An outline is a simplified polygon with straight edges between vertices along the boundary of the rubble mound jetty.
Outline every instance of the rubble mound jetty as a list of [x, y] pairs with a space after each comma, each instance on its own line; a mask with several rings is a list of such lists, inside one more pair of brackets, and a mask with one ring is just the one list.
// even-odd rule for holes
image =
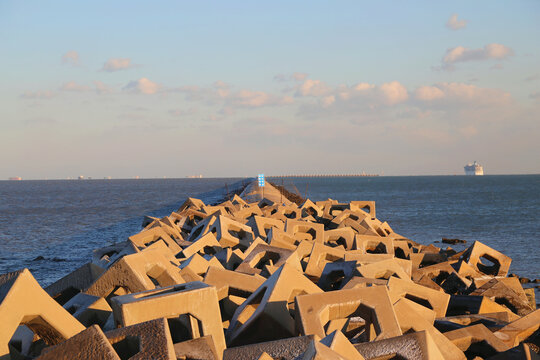
[[191, 197], [176, 211], [163, 218], [145, 218], [143, 229], [123, 242], [95, 250], [91, 261], [43, 290], [28, 269], [0, 275], [0, 359], [228, 359], [241, 360], [346, 359], [537, 359], [540, 342], [540, 312], [537, 308], [533, 289], [524, 289], [517, 277], [507, 276], [512, 259], [478, 241], [462, 252], [417, 243], [395, 232], [388, 223], [377, 220], [374, 201], [306, 201], [300, 205], [293, 203], [271, 185], [261, 188], [254, 181], [240, 194], [219, 204], [209, 205]]

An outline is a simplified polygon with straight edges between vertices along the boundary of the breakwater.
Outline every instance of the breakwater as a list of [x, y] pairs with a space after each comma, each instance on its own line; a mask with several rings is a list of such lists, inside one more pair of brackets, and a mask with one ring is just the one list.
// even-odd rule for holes
[[[70, 358], [128, 358], [137, 354], [142, 358], [194, 358], [194, 352], [205, 358], [264, 359], [353, 359], [397, 356], [408, 359], [427, 358], [464, 359], [468, 357], [522, 354], [533, 351], [540, 322], [533, 291], [523, 289], [518, 278], [508, 275], [511, 258], [477, 241], [464, 251], [419, 244], [395, 232], [390, 225], [377, 219], [374, 201], [306, 201], [299, 207], [270, 186], [263, 190], [251, 183], [244, 192], [220, 204], [205, 204], [202, 200], [190, 199], [166, 217], [146, 217], [145, 228], [125, 241], [94, 251], [91, 262], [42, 290], [28, 270], [4, 275], [0, 279], [0, 295], [0, 316], [4, 320], [0, 340], [0, 355], [57, 357], [61, 354]], [[13, 335], [18, 324], [24, 324], [26, 328]]]

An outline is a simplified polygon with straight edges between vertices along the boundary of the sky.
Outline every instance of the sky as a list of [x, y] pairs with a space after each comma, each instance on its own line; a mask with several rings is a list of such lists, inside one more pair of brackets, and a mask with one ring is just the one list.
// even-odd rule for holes
[[23, 179], [58, 179], [80, 176], [124, 178], [171, 178], [202, 174], [207, 177], [301, 174], [351, 174], [364, 172], [388, 175], [462, 175], [464, 165], [475, 160], [484, 166], [485, 174], [540, 174], [540, 1], [278, 1], [264, 2], [242, 1], [0, 1], [0, 180], [20, 175]]

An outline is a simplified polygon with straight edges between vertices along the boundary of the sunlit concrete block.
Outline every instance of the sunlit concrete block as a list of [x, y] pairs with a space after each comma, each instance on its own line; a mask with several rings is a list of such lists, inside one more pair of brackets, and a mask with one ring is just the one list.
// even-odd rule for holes
[[415, 360], [449, 359], [437, 346], [429, 334], [425, 330], [417, 332], [383, 340], [366, 343], [361, 343], [353, 345], [366, 360], [377, 359], [392, 359]]
[[337, 248], [333, 248], [322, 244], [318, 242], [314, 242], [313, 245], [308, 263], [304, 273], [308, 276], [314, 279], [320, 278], [326, 264], [330, 262], [341, 260], [345, 257], [345, 251]]
[[323, 210], [310, 200], [308, 198], [300, 208], [302, 212], [302, 217], [304, 218], [308, 216], [312, 216], [316, 218], [321, 217], [322, 217], [323, 214]]
[[221, 263], [224, 268], [228, 270], [232, 270], [236, 269], [239, 264], [245, 259], [245, 255], [240, 249], [224, 248], [214, 256]]
[[302, 354], [306, 351], [310, 343], [314, 340], [314, 336], [298, 336], [278, 340], [235, 347], [226, 349], [224, 353], [224, 360], [257, 360], [265, 353], [274, 359], [285, 360], [294, 360], [301, 359]]
[[362, 235], [358, 234], [355, 238], [355, 249], [361, 250], [363, 253], [370, 254], [394, 254], [394, 246], [393, 239], [378, 236], [368, 235]]
[[253, 216], [263, 216], [263, 212], [262, 211], [257, 204], [249, 204], [236, 211], [235, 210], [232, 214], [237, 221], [244, 223], [245, 223], [247, 219]]
[[473, 291], [470, 295], [480, 296], [484, 296], [505, 306], [518, 315], [523, 316], [528, 314], [535, 310], [530, 305], [523, 291], [521, 290], [522, 296], [518, 295], [515, 291], [497, 279], [492, 279]]
[[203, 281], [208, 284], [216, 287], [219, 301], [220, 300], [231, 294], [234, 295], [238, 294], [245, 295], [246, 298], [258, 289], [266, 280], [265, 278], [257, 274], [246, 274], [215, 267], [209, 267], [206, 273]]
[[212, 266], [216, 267], [223, 268], [222, 264], [214, 257], [210, 257], [209, 260], [203, 257], [196, 253], [189, 258], [183, 261], [180, 266], [182, 270], [186, 269], [190, 269], [192, 271], [196, 274], [202, 276], [206, 273], [209, 267]]
[[173, 239], [183, 239], [183, 236], [181, 235], [180, 228], [176, 226], [174, 222], [167, 217], [165, 217], [155, 221], [144, 228], [143, 232], [149, 230], [153, 229], [158, 228], [165, 232], [167, 234]]
[[346, 220], [351, 220], [357, 223], [361, 223], [365, 218], [369, 218], [369, 214], [361, 210], [352, 211], [349, 209], [345, 209], [338, 215], [333, 218], [327, 226], [330, 228], [335, 228], [339, 227], [341, 223], [342, 223]]
[[385, 279], [389, 279], [392, 277], [397, 277], [403, 280], [407, 281], [411, 281], [409, 273], [408, 275], [403, 268], [397, 260], [401, 259], [388, 259], [381, 261], [363, 265], [357, 266], [357, 271], [363, 276], [368, 278]]
[[117, 353], [122, 359], [138, 360], [153, 359], [176, 360], [175, 350], [166, 319], [160, 318], [108, 331], [104, 334]]
[[[474, 268], [478, 271], [487, 275], [506, 276], [508, 272], [512, 259], [498, 251], [476, 240], [471, 247], [466, 252], [463, 258]], [[486, 262], [488, 261], [492, 264], [483, 264], [482, 259]]]
[[267, 238], [268, 233], [272, 228], [276, 228], [280, 230], [284, 230], [285, 225], [283, 221], [277, 219], [273, 219], [261, 216], [253, 216], [246, 225], [250, 226], [253, 230], [255, 236], [265, 239]]
[[386, 287], [382, 286], [374, 286], [376, 287], [349, 289], [317, 294], [301, 295], [296, 297], [296, 317], [297, 325], [301, 334], [306, 335], [312, 334], [323, 338], [327, 335], [324, 327], [329, 321], [359, 316], [366, 320], [366, 332], [370, 341], [402, 335]]
[[447, 316], [471, 314], [484, 314], [500, 312], [504, 312], [508, 314], [510, 320], [513, 321], [519, 319], [520, 317], [507, 308], [484, 296], [460, 295], [452, 295], [449, 302], [447, 312]]
[[61, 359], [80, 360], [121, 360], [101, 329], [98, 326], [94, 325], [53, 347], [47, 348], [44, 350], [42, 355], [36, 358], [40, 360], [57, 360]]
[[[481, 349], [476, 350], [482, 352], [482, 357], [485, 358], [494, 355], [498, 352], [503, 352], [510, 349], [510, 347], [499, 339], [487, 328], [481, 324], [477, 324], [446, 332], [443, 334], [461, 350], [465, 353], [473, 344], [477, 344], [476, 347]], [[482, 343], [489, 346], [478, 346]]]
[[140, 252], [142, 253], [151, 252], [158, 252], [174, 266], [180, 266], [180, 261], [171, 250], [169, 246], [161, 239], [160, 239], [155, 242], [142, 249]]
[[343, 285], [349, 282], [352, 277], [356, 274], [356, 261], [346, 261], [342, 262], [330, 262], [326, 264], [320, 277], [317, 283], [318, 286], [325, 291], [329, 291], [341, 289]]
[[305, 240], [312, 241], [323, 244], [325, 237], [324, 224], [315, 223], [299, 220], [294, 220], [288, 219], [285, 224], [285, 231], [300, 241]]
[[197, 210], [191, 209], [186, 209], [181, 212], [173, 212], [169, 216], [176, 225], [181, 231], [187, 232], [191, 232], [194, 227], [201, 221], [209, 215], [204, 213]]
[[281, 266], [286, 263], [292, 266], [299, 271], [302, 271], [302, 267], [296, 253], [292, 250], [284, 249], [263, 244], [259, 244], [249, 253], [241, 264], [237, 267], [235, 271], [251, 274], [259, 274], [265, 277], [269, 276], [277, 270]]
[[174, 254], [176, 254], [182, 250], [175, 240], [160, 227], [156, 227], [148, 230], [144, 230], [139, 233], [128, 238], [132, 242], [140, 249], [142, 249], [155, 242], [161, 239], [164, 241]]
[[286, 233], [282, 230], [277, 228], [271, 228], [267, 234], [266, 240], [268, 244], [272, 246], [279, 247], [287, 249], [296, 250], [298, 245], [301, 241], [297, 239], [291, 235]]
[[[159, 318], [164, 318], [175, 321], [187, 321], [189, 333], [192, 339], [208, 335], [212, 336], [218, 354], [222, 354], [226, 346], [221, 322], [221, 318], [216, 289], [212, 286], [199, 282], [191, 282], [189, 283], [145, 291], [138, 293], [114, 297], [112, 300], [115, 322], [123, 327]], [[172, 330], [171, 334], [174, 340], [176, 334]]]
[[135, 244], [129, 241], [125, 241], [104, 247], [93, 251], [93, 257], [92, 262], [97, 265], [103, 268], [107, 268], [123, 256], [132, 254], [136, 253], [140, 251]]
[[301, 360], [348, 360], [347, 358], [343, 357], [337, 352], [331, 349], [317, 340], [311, 342], [306, 351], [301, 358]]
[[352, 228], [355, 232], [357, 234], [365, 235], [380, 236], [376, 231], [377, 230], [369, 225], [365, 220], [365, 218], [362, 222], [358, 222], [350, 218], [347, 218], [341, 222], [338, 227], [339, 228], [348, 227]]
[[383, 279], [365, 278], [366, 277], [357, 276], [353, 276], [352, 278], [343, 284], [342, 289], [364, 288], [367, 287], [374, 286], [387, 285], [387, 280]]
[[0, 275], [0, 317], [1, 321], [0, 332], [0, 358], [9, 355], [8, 344], [19, 325], [25, 325], [44, 340], [47, 344], [52, 345], [56, 344], [75, 335], [85, 329], [83, 325], [46, 293], [34, 278], [28, 269], [17, 271]]
[[254, 233], [250, 227], [241, 223], [220, 215], [210, 228], [210, 232], [215, 232], [218, 241], [222, 247], [230, 247], [234, 248], [237, 247], [248, 248], [255, 239]]
[[212, 228], [213, 224], [218, 220], [218, 216], [214, 215], [208, 216], [198, 222], [192, 229], [186, 239], [188, 241], [192, 243], [196, 241], [200, 238], [208, 233]]
[[349, 204], [350, 209], [353, 211], [361, 210], [370, 214], [371, 219], [375, 219], [376, 217], [376, 206], [375, 201], [351, 201]]
[[208, 360], [213, 360], [218, 359], [221, 357], [216, 350], [211, 336], [202, 336], [202, 337], [194, 339], [184, 341], [174, 344], [174, 351], [176, 355], [175, 359], [185, 359]]
[[92, 263], [87, 263], [45, 288], [45, 291], [59, 303], [62, 305], [78, 293], [86, 289], [104, 273], [105, 269]]
[[507, 325], [511, 322], [510, 318], [506, 312], [499, 312], [495, 313], [473, 314], [441, 317], [436, 319], [435, 326], [442, 332], [452, 331], [463, 327], [478, 324], [483, 324], [491, 331], [495, 331]]
[[190, 197], [182, 204], [178, 210], [178, 212], [180, 212], [187, 209], [191, 209], [198, 210], [202, 208], [205, 204], [202, 200]]
[[233, 198], [231, 200], [232, 203], [238, 205], [243, 206], [247, 206], [248, 204], [244, 199], [239, 196], [237, 195], [239, 194], [234, 194]]
[[[436, 283], [448, 293], [454, 294], [457, 292], [464, 292], [472, 285], [472, 281], [466, 278], [461, 276], [455, 271], [450, 262], [441, 263], [423, 267], [418, 269], [413, 269], [412, 278], [416, 281], [425, 276], [426, 277], [432, 280]], [[412, 258], [413, 254], [411, 254], [411, 260]]]
[[63, 307], [86, 327], [96, 324], [103, 328], [107, 320], [112, 313], [112, 310], [107, 302], [104, 298], [81, 293], [79, 293], [68, 301]]
[[314, 284], [299, 271], [289, 264], [284, 264], [253, 293], [247, 299], [236, 311], [227, 330], [227, 340], [230, 345], [239, 345], [257, 342], [279, 339], [296, 335], [295, 322], [293, 315], [295, 297], [300, 294], [322, 293], [321, 289]]
[[158, 251], [153, 250], [125, 256], [114, 264], [104, 273], [85, 291], [87, 294], [107, 298], [111, 295], [120, 295], [153, 289], [157, 286], [166, 286], [183, 283], [184, 279], [179, 274], [180, 269], [173, 265]]
[[405, 240], [399, 240], [393, 239], [394, 253], [394, 257], [404, 259], [410, 259], [411, 252], [412, 252], [408, 242]]
[[392, 303], [394, 303], [400, 298], [406, 298], [435, 311], [437, 317], [445, 317], [450, 297], [450, 295], [416, 284], [410, 281], [399, 279], [395, 277], [391, 277], [388, 282], [389, 293]]
[[517, 346], [521, 342], [531, 335], [540, 328], [540, 308], [531, 313], [510, 323], [498, 331], [494, 333], [498, 338], [506, 344], [511, 347]]
[[355, 238], [356, 234], [351, 228], [346, 227], [344, 228], [334, 229], [325, 231], [325, 238], [324, 243], [328, 246], [334, 247], [341, 246], [348, 250], [352, 250], [354, 246], [355, 242]]
[[394, 309], [400, 328], [403, 333], [407, 333], [413, 331], [419, 332], [420, 331], [425, 331], [430, 335], [434, 342], [443, 354], [445, 354], [445, 359], [458, 359], [465, 360], [466, 358], [464, 353], [454, 344], [433, 326], [430, 322], [425, 319], [418, 313], [405, 301], [400, 300], [394, 304]]
[[363, 360], [365, 359], [356, 349], [342, 332], [336, 330], [321, 340], [320, 343], [326, 346], [337, 353], [344, 358], [348, 360]]
[[197, 253], [202, 256], [205, 255], [214, 255], [223, 249], [213, 233], [208, 233], [187, 247], [182, 250], [180, 254], [183, 257], [188, 258]]

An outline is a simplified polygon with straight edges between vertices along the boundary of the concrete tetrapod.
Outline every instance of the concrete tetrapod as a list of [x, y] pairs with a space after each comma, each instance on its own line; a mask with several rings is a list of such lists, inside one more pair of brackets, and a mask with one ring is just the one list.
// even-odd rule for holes
[[54, 345], [77, 334], [86, 328], [66, 310], [50, 297], [40, 286], [27, 268], [19, 271], [0, 275], [0, 318], [2, 323], [0, 327], [0, 359], [9, 359], [9, 349], [8, 344], [19, 325], [25, 325], [50, 345]]

